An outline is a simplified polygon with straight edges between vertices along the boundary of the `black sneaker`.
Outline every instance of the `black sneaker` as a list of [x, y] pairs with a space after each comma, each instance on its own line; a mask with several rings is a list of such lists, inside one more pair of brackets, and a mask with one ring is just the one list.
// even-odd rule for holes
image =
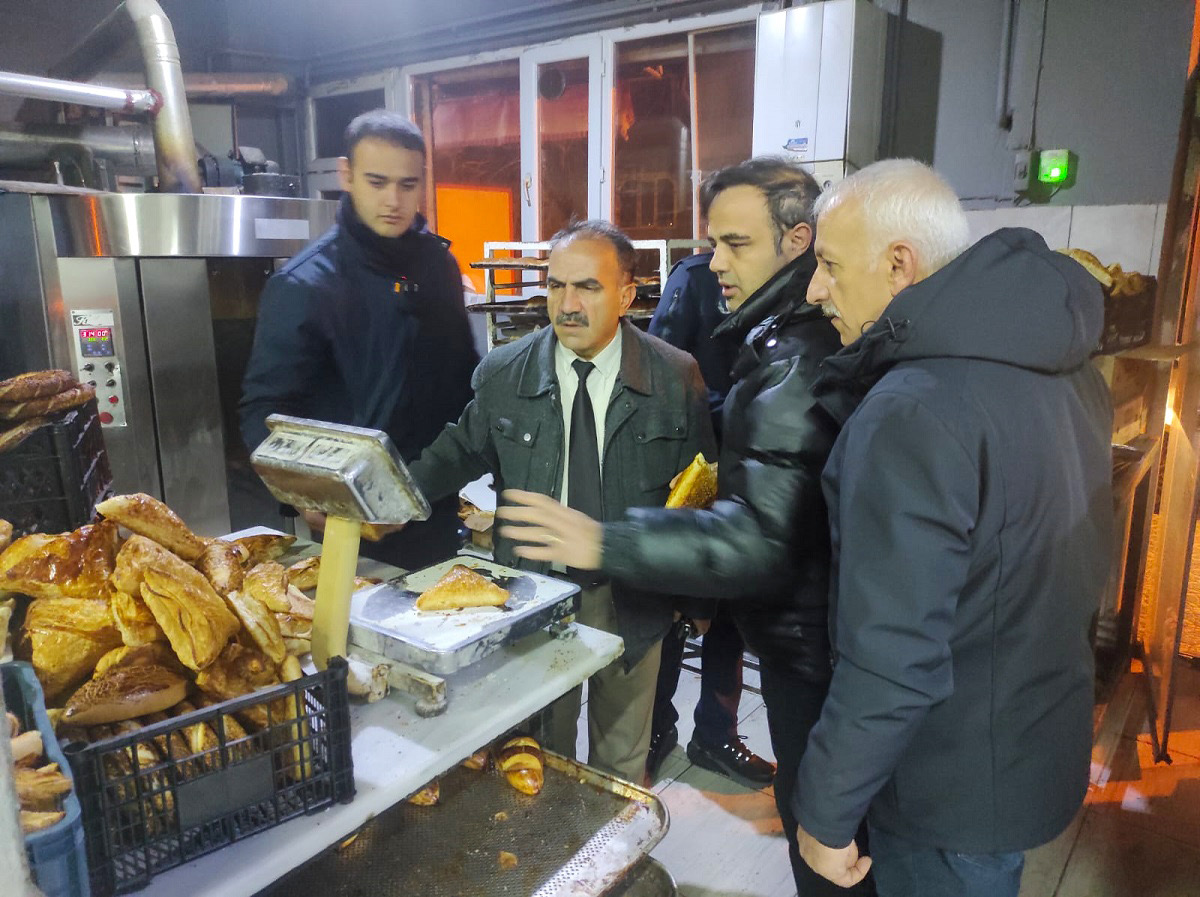
[[693, 738], [687, 746], [687, 756], [695, 764], [703, 768], [737, 779], [742, 779], [756, 785], [766, 785], [772, 783], [775, 773], [775, 765], [758, 756], [746, 747], [739, 736], [721, 745], [716, 746], [703, 743]]
[[646, 768], [647, 776], [652, 780], [656, 777], [658, 768], [662, 761], [678, 743], [679, 739], [678, 732], [676, 725], [672, 725], [663, 732], [652, 735], [651, 741], [647, 757]]

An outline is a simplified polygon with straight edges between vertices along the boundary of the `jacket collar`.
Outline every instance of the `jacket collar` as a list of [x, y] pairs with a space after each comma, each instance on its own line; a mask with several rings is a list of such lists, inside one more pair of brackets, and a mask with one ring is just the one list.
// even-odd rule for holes
[[[554, 350], [557, 342], [552, 326], [547, 326], [533, 335], [531, 350], [527, 353], [518, 384], [518, 395], [525, 397], [534, 397], [550, 393], [556, 385]], [[652, 392], [652, 377], [649, 358], [650, 348], [647, 340], [638, 328], [623, 317], [620, 322], [622, 337], [621, 365], [617, 380], [618, 384], [641, 394], [648, 395]]]
[[720, 339], [729, 337], [741, 342], [751, 330], [769, 317], [781, 315], [804, 306], [809, 282], [816, 268], [815, 255], [811, 246], [807, 251], [783, 267], [765, 283], [741, 306], [713, 330], [713, 337]]
[[433, 239], [445, 248], [449, 248], [450, 242], [429, 232], [425, 218], [418, 213], [409, 229], [397, 237], [383, 237], [373, 232], [359, 216], [355, 210], [348, 194], [343, 194], [337, 212], [337, 222], [344, 232], [363, 253], [368, 265], [379, 271], [393, 275], [408, 274], [414, 258], [422, 249], [425, 238]]

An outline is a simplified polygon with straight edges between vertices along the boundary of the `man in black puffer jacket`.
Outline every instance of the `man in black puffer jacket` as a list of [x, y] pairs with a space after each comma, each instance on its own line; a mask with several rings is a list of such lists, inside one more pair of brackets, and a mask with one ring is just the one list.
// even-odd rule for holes
[[[477, 360], [466, 316], [460, 272], [447, 241], [428, 231], [417, 209], [422, 195], [426, 148], [420, 130], [398, 113], [378, 109], [355, 118], [346, 131], [347, 157], [340, 160], [344, 190], [335, 225], [270, 279], [261, 297], [253, 347], [245, 375], [240, 410], [243, 439], [251, 451], [267, 436], [266, 416], [279, 413], [383, 430], [390, 435], [404, 461], [411, 462], [462, 412], [472, 395], [470, 381]], [[363, 553], [411, 570], [452, 556], [459, 546], [456, 496], [436, 503], [430, 522], [391, 534], [378, 544], [363, 542]], [[323, 525], [323, 515], [305, 511], [305, 519], [317, 530]]]
[[715, 173], [702, 186], [701, 199], [715, 253], [711, 264], [733, 313], [714, 332], [714, 337], [745, 341], [733, 369], [734, 384], [725, 402], [718, 501], [707, 511], [629, 510], [623, 520], [600, 525], [541, 496], [506, 491], [504, 498], [526, 506], [502, 508], [499, 516], [527, 526], [503, 525], [501, 534], [529, 542], [517, 552], [527, 557], [601, 569], [610, 576], [664, 592], [727, 599], [748, 647], [759, 656], [763, 693], [776, 761], [775, 796], [787, 838], [798, 892], [806, 897], [847, 893], [809, 870], [797, 850], [795, 818], [788, 802], [809, 732], [820, 713], [831, 673], [828, 629], [829, 535], [820, 474], [838, 432], [833, 420], [816, 403], [810, 390], [823, 359], [839, 348], [837, 333], [805, 296], [814, 269], [812, 208], [820, 189], [806, 172], [782, 160], [758, 158]]

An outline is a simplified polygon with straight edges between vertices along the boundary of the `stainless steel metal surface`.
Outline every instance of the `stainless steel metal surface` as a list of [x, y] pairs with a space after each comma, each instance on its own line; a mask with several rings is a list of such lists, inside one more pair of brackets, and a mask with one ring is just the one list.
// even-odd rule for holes
[[170, 22], [155, 0], [125, 0], [55, 67], [50, 72], [52, 76], [74, 79], [87, 79], [96, 73], [108, 57], [131, 38], [135, 38], [140, 48], [148, 87], [161, 96], [162, 106], [153, 120], [160, 191], [198, 193], [201, 189], [190, 118], [188, 112], [178, 49]]
[[100, 194], [85, 196], [56, 196], [52, 198], [58, 255], [67, 256], [255, 257], [271, 259], [293, 255], [333, 224], [337, 206], [334, 201], [219, 195]]
[[139, 264], [150, 378], [155, 398], [155, 422], [164, 501], [184, 517], [190, 527], [199, 534], [213, 537], [229, 531], [230, 523], [220, 402], [214, 364], [215, 352], [206, 265], [204, 259], [143, 259]]
[[152, 130], [144, 125], [116, 127], [18, 123], [0, 123], [0, 166], [37, 166], [64, 153], [89, 154], [112, 162], [121, 172], [145, 175], [153, 174], [156, 170]]
[[81, 83], [10, 72], [0, 72], [0, 93], [32, 98], [79, 104], [129, 113], [141, 113], [154, 112], [159, 107], [159, 98], [153, 91], [146, 89], [130, 89]]
[[[438, 675], [448, 675], [479, 661], [501, 648], [576, 612], [580, 587], [572, 583], [506, 567], [480, 558], [456, 557], [354, 594], [351, 603], [350, 643], [382, 656], [420, 667]], [[503, 608], [480, 608], [446, 612], [419, 611], [415, 606], [417, 596], [433, 586], [455, 564], [464, 564], [510, 591], [508, 602]]]
[[191, 526], [209, 536], [230, 530], [229, 493], [247, 508], [237, 523], [270, 522], [277, 506], [252, 473], [237, 428], [235, 408], [261, 287], [278, 259], [294, 254], [333, 222], [335, 203], [309, 200], [212, 196], [110, 194], [52, 195], [9, 193], [0, 197], [0, 378], [31, 370], [61, 367], [83, 373], [73, 312], [109, 313], [112, 317], [114, 357], [97, 360], [97, 375], [108, 360], [119, 366], [121, 376], [96, 379], [99, 387], [117, 379], [124, 390], [125, 427], [115, 419], [104, 427], [117, 490], [145, 491], [165, 499]]
[[431, 508], [407, 470], [388, 434], [381, 431], [273, 414], [265, 420], [270, 434], [253, 452], [250, 462], [277, 500], [298, 508], [317, 510], [346, 519], [388, 524], [428, 519]]
[[[124, 372], [124, 388], [119, 400], [124, 406], [125, 426], [105, 427], [104, 435], [113, 477], [113, 488], [117, 493], [142, 491], [159, 496], [163, 494], [143, 317], [135, 262], [131, 259], [88, 258], [84, 259], [58, 259], [57, 266], [64, 301], [61, 308], [62, 338], [54, 353], [57, 364], [71, 368], [86, 383], [89, 373], [67, 364], [72, 357], [71, 319], [78, 313], [105, 311], [113, 316], [114, 359]], [[104, 379], [97, 384], [101, 412], [112, 409], [105, 397], [116, 393], [103, 387]]]
[[[291, 82], [287, 75], [281, 73], [261, 72], [184, 72], [183, 79], [185, 93], [190, 98], [223, 98], [261, 96], [283, 96], [291, 89]], [[128, 72], [116, 73], [103, 73], [96, 79], [114, 87], [132, 88], [144, 87], [146, 82], [143, 74]]]
[[[658, 798], [647, 791], [551, 753], [545, 753], [545, 783], [539, 795], [521, 795], [498, 773], [473, 771], [459, 766], [440, 779], [440, 803], [429, 808], [402, 803], [368, 823], [351, 843], [317, 858], [258, 895], [272, 897], [301, 893], [343, 897], [353, 895], [447, 897], [470, 894], [474, 897], [533, 895], [537, 897], [597, 897], [620, 888], [628, 871], [659, 842], [668, 828], [667, 811]], [[512, 854], [517, 863], [512, 869], [501, 866], [500, 851]]]
[[[53, 236], [49, 216], [34, 216], [34, 205], [45, 198], [24, 194], [0, 194], [0, 299], [0, 320], [5, 324], [0, 329], [0, 377], [7, 377], [29, 370], [52, 368], [53, 325], [50, 319], [52, 308], [42, 297], [61, 295], [56, 267], [53, 263]], [[67, 345], [64, 330], [61, 345]]]

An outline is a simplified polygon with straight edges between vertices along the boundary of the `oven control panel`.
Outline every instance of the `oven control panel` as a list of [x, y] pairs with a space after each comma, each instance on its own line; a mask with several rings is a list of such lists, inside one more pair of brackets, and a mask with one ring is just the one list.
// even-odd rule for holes
[[114, 313], [109, 310], [83, 310], [70, 312], [75, 373], [79, 381], [95, 387], [101, 422], [106, 427], [126, 427], [126, 398], [120, 357], [117, 352], [118, 341]]

